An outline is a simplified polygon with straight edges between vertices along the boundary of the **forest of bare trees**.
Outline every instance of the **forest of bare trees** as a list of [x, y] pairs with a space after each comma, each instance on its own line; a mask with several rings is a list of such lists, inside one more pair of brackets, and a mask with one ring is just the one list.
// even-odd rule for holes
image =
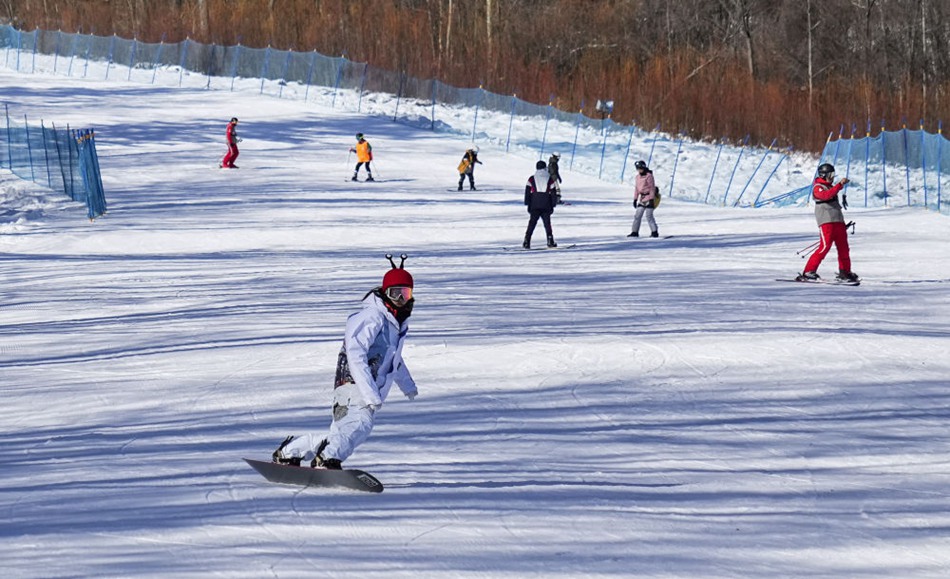
[[0, 18], [25, 30], [37, 28], [122, 36], [147, 42], [193, 40], [201, 42], [322, 52], [463, 87], [478, 87], [544, 104], [553, 96], [557, 107], [574, 111], [599, 99], [615, 100], [614, 120], [699, 137], [739, 139], [750, 133], [753, 141], [766, 144], [776, 136], [781, 144], [814, 151], [821, 148], [829, 132], [856, 125], [862, 136], [870, 119], [875, 134], [883, 124], [895, 129], [904, 122], [915, 128], [922, 119], [930, 131], [950, 110], [950, 0], [0, 0]]

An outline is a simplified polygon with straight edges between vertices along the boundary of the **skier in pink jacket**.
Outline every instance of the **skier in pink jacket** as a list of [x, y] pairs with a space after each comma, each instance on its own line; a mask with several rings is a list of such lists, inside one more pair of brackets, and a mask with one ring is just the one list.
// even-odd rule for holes
[[638, 173], [635, 180], [635, 186], [633, 206], [637, 207], [632, 227], [632, 232], [626, 237], [639, 237], [639, 230], [642, 218], [646, 214], [647, 222], [651, 230], [651, 237], [658, 238], [658, 227], [653, 214], [655, 206], [656, 186], [652, 171], [648, 168], [645, 161], [641, 160], [634, 163]]

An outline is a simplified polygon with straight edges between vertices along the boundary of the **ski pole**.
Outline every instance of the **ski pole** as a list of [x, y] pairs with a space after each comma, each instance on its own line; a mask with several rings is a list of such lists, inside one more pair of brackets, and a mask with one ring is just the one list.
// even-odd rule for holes
[[804, 254], [811, 251], [816, 248], [820, 244], [820, 240], [796, 252], [796, 255], [798, 255], [804, 259], [806, 257]]

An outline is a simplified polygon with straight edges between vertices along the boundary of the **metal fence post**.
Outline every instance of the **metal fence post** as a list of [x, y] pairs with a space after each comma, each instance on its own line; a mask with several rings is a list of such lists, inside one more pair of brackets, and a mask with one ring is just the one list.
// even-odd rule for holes
[[153, 64], [153, 74], [151, 84], [154, 85], [159, 64], [161, 62], [161, 58], [164, 47], [165, 33], [163, 33], [161, 38], [159, 48], [155, 60]]
[[106, 65], [105, 80], [108, 80], [109, 76], [109, 71], [113, 63], [114, 53], [114, 49], [117, 37], [114, 32], [110, 41], [110, 46], [107, 60]]
[[881, 140], [882, 150], [881, 169], [882, 171], [883, 187], [885, 201], [888, 197], [886, 176], [887, 174], [886, 167], [886, 161], [887, 157], [886, 150], [886, 139], [884, 119], [882, 119], [881, 132], [880, 130], [879, 136]]
[[721, 205], [725, 206], [728, 194], [736, 172], [744, 152], [744, 149], [750, 138], [750, 135], [747, 134], [743, 141], [742, 145], [740, 148], [739, 154], [730, 177], [725, 191], [721, 201]]
[[434, 78], [432, 81], [431, 108], [431, 119], [430, 130], [435, 130], [436, 103], [437, 99], [437, 91], [438, 81]]
[[759, 201], [772, 177], [776, 172], [784, 160], [788, 158], [788, 154], [786, 153], [781, 156], [781, 157], [769, 175], [766, 180], [755, 199], [753, 203], [753, 207], [759, 207]]
[[281, 75], [281, 79], [278, 84], [280, 88], [279, 89], [278, 98], [282, 98], [283, 87], [287, 82], [287, 72], [289, 68], [289, 64], [293, 51], [288, 49], [283, 69]]
[[30, 181], [36, 182], [32, 149], [32, 144], [30, 136], [29, 126], [27, 116], [28, 115], [24, 114], [24, 121], [25, 125], [24, 128], [25, 132], [28, 156], [30, 167]]
[[652, 142], [649, 156], [647, 162], [648, 167], [652, 165], [652, 159], [655, 148], [656, 143], [658, 139], [661, 125], [662, 124], [658, 123], [654, 131], [654, 138]]
[[50, 168], [50, 162], [49, 157], [48, 148], [45, 125], [41, 118], [41, 133], [43, 140], [43, 146], [45, 162], [46, 166], [47, 178], [48, 185], [52, 190], [52, 184]]
[[682, 148], [685, 137], [685, 132], [681, 132], [680, 140], [678, 146], [676, 157], [674, 158], [674, 162], [669, 189], [669, 195], [672, 199], [673, 195], [673, 189], [675, 176], [678, 165], [678, 159], [681, 153]]
[[179, 66], [179, 87], [183, 86], [182, 85], [183, 74], [185, 67], [185, 63], [187, 56], [188, 46], [190, 39], [186, 37], [181, 46], [181, 52]]
[[605, 119], [604, 115], [602, 113], [602, 121], [601, 125], [602, 133], [602, 150], [600, 160], [598, 176], [599, 180], [602, 176], [603, 164], [605, 156], [607, 140], [607, 136], [609, 132], [609, 128], [605, 124], [605, 120], [609, 119], [611, 115], [607, 114]]
[[553, 111], [553, 102], [554, 96], [552, 93], [549, 98], [549, 103], [543, 131], [542, 138], [540, 153], [540, 158], [543, 159], [546, 140], [546, 136], [548, 131], [549, 122]]
[[942, 136], [942, 121], [938, 121], [937, 155], [937, 208], [938, 212], [941, 212], [942, 206], [942, 188], [941, 179], [942, 171], [941, 167], [942, 163], [942, 144], [944, 140]]
[[725, 142], [724, 137], [720, 142], [710, 179], [707, 189], [706, 195], [704, 199], [704, 203], [708, 203], [708, 199], [711, 191], [711, 187], [713, 183], [723, 147]]
[[510, 117], [508, 130], [506, 142], [506, 152], [508, 152], [510, 147], [511, 134], [515, 109], [516, 102], [517, 98], [516, 93], [512, 96]]
[[[777, 138], [775, 138], [768, 148], [765, 154], [755, 168], [733, 205], [733, 207], [738, 207], [739, 203], [744, 195], [745, 192], [748, 188], [758, 171], [769, 155], [772, 149], [777, 142]], [[836, 154], [837, 152], [837, 146], [836, 148]]]
[[346, 60], [345, 56], [341, 56], [340, 65], [339, 65], [335, 82], [333, 95], [331, 103], [331, 108], [335, 108], [335, 103], [337, 94], [341, 81], [343, 69], [343, 66]]
[[312, 79], [312, 73], [314, 69], [316, 60], [317, 54], [316, 50], [314, 50], [311, 58], [306, 84], [305, 94], [304, 98], [304, 102], [307, 102]]
[[[361, 112], [361, 104], [369, 65], [368, 62], [364, 64], [364, 69], [361, 77], [361, 81], [359, 90], [358, 101], [358, 105], [357, 112]], [[434, 112], [435, 92], [433, 95], [433, 123], [434, 121]]]
[[473, 124], [472, 135], [472, 142], [475, 142], [477, 130], [477, 125], [478, 115], [481, 103], [485, 92], [482, 85], [480, 83], [479, 88], [478, 97], [476, 101]]
[[242, 45], [238, 42], [234, 59], [232, 66], [231, 74], [231, 78], [230, 91], [233, 92], [234, 83], [236, 78], [238, 68], [240, 61], [242, 49]]
[[128, 75], [127, 80], [131, 81], [131, 75], [135, 61], [137, 45], [137, 39], [133, 37], [133, 39], [129, 63], [128, 67], [129, 67]]
[[265, 50], [264, 61], [262, 65], [262, 69], [260, 74], [261, 82], [260, 90], [259, 94], [263, 94], [263, 90], [268, 70], [270, 51], [271, 49], [269, 44]]
[[570, 163], [569, 168], [573, 169], [573, 164], [576, 152], [577, 145], [579, 134], [580, 123], [583, 118], [584, 101], [582, 99], [581, 105], [579, 111], [577, 115], [577, 121], [575, 131], [575, 135], [571, 155], [571, 159]]
[[625, 176], [625, 171], [627, 164], [632, 143], [632, 139], [636, 128], [636, 121], [634, 118], [631, 123], [630, 131], [628, 137], [628, 141], [623, 161], [620, 177], [620, 183], [623, 184]]

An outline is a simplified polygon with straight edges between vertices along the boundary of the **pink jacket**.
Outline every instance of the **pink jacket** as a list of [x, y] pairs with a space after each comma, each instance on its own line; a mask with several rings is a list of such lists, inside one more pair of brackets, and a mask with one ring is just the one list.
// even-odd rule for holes
[[656, 186], [652, 171], [648, 171], [643, 175], [638, 173], [635, 178], [634, 205], [647, 205], [654, 199]]

